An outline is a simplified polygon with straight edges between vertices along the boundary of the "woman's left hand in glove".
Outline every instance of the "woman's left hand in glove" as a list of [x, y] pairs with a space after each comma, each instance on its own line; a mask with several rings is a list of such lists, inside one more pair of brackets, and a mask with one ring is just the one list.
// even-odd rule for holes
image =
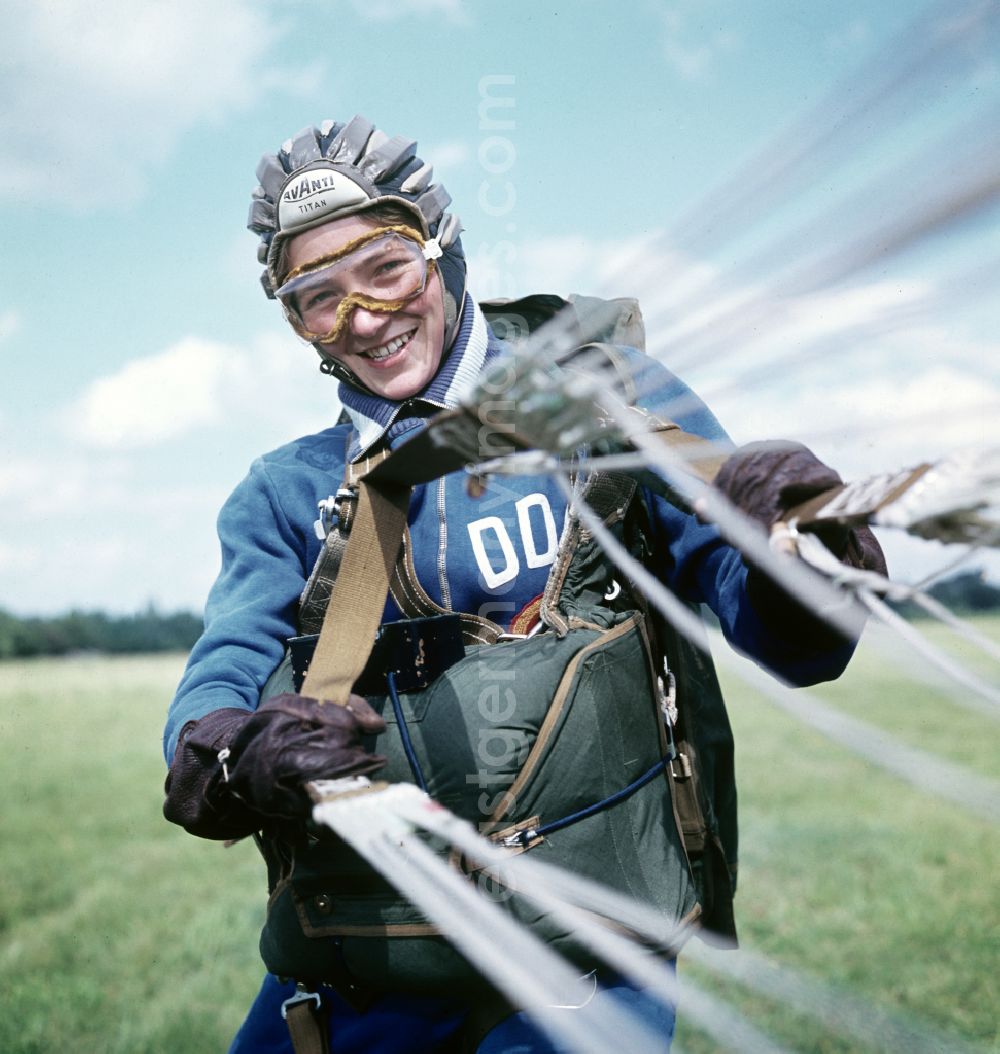
[[[785, 520], [790, 510], [817, 496], [842, 484], [841, 476], [818, 458], [809, 448], [799, 443], [782, 441], [746, 444], [738, 449], [722, 464], [714, 484], [732, 504], [768, 529]], [[885, 574], [886, 567], [880, 546], [869, 528], [830, 523], [820, 527], [814, 531], [832, 553], [848, 565]]]

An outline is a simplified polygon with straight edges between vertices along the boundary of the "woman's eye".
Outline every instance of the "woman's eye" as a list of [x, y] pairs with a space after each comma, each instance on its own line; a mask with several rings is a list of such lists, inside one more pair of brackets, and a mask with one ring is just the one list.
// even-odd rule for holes
[[321, 290], [310, 294], [306, 297], [302, 305], [302, 309], [306, 311], [316, 310], [322, 307], [329, 301], [333, 294], [327, 290]]
[[408, 261], [401, 259], [390, 259], [382, 262], [377, 269], [377, 275], [389, 275], [405, 267]]

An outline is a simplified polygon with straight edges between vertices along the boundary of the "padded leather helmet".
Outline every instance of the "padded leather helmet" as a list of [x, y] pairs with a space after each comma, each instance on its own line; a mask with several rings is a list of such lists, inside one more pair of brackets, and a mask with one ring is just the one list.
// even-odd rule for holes
[[[466, 286], [466, 263], [460, 237], [461, 225], [457, 216], [445, 211], [452, 199], [443, 186], [433, 182], [433, 168], [416, 156], [416, 141], [397, 136], [390, 138], [359, 114], [343, 125], [332, 121], [304, 129], [283, 144], [277, 154], [264, 154], [255, 172], [260, 183], [253, 192], [247, 227], [259, 236], [258, 260], [266, 266], [260, 280], [267, 295], [272, 299], [284, 276], [283, 247], [289, 237], [334, 219], [368, 210], [381, 204], [393, 203], [407, 211], [426, 239], [436, 238], [443, 254], [437, 262], [444, 283], [445, 346], [449, 348], [459, 327]], [[342, 376], [340, 368], [317, 344], [326, 371]], [[346, 379], [355, 380], [348, 370]]]

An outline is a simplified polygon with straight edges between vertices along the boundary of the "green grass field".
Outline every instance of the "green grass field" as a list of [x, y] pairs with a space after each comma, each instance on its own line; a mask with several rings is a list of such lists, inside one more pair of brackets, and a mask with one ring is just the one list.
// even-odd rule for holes
[[[264, 903], [262, 866], [251, 844], [227, 848], [192, 838], [160, 819], [163, 768], [159, 744], [162, 717], [183, 660], [164, 658], [90, 658], [0, 664], [3, 798], [0, 804], [0, 1054], [65, 1051], [113, 1054], [224, 1052], [262, 976], [255, 945]], [[942, 1032], [982, 1050], [997, 1050], [1000, 959], [1000, 831], [869, 766], [732, 682], [727, 692], [737, 737], [742, 809], [742, 853], [738, 916], [745, 947], [914, 1025]], [[907, 741], [995, 779], [1000, 777], [997, 724], [953, 706], [940, 692], [901, 677], [898, 661], [887, 662], [873, 646], [862, 650], [847, 677], [819, 691], [823, 698]], [[793, 1051], [899, 1050], [840, 1037], [780, 1003], [718, 980], [701, 965], [682, 966], [682, 974], [742, 1012]], [[682, 1012], [676, 1045], [691, 1054], [717, 1049]], [[1000, 620], [979, 623], [1000, 637]]]

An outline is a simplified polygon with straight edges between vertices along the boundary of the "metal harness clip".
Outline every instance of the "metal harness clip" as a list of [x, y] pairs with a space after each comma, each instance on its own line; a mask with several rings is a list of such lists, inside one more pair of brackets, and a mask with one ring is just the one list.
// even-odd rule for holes
[[657, 676], [657, 695], [663, 717], [668, 726], [672, 728], [676, 725], [678, 716], [676, 701], [676, 679], [673, 673], [667, 667], [665, 658], [663, 664], [664, 676]]
[[317, 992], [309, 991], [303, 983], [299, 982], [296, 986], [297, 990], [296, 993], [281, 1003], [281, 1015], [283, 1019], [287, 1019], [288, 1008], [301, 1003], [314, 1000], [318, 1010], [321, 1006], [321, 995]]
[[341, 508], [342, 503], [349, 501], [354, 502], [357, 498], [356, 489], [351, 487], [341, 487], [335, 494], [321, 500], [316, 504], [320, 515], [314, 523], [315, 537], [324, 542], [332, 527], [334, 515], [340, 524], [342, 530], [345, 534], [350, 528], [351, 515], [349, 510]]
[[523, 830], [514, 832], [505, 836], [502, 840], [501, 844], [506, 848], [525, 848], [532, 840], [538, 836], [537, 830], [533, 828]]
[[663, 676], [656, 676], [656, 692], [668, 739], [668, 755], [672, 761], [676, 759], [678, 755], [674, 732], [678, 717], [678, 711], [676, 703], [676, 679], [674, 675], [668, 668], [666, 658], [663, 658]]

